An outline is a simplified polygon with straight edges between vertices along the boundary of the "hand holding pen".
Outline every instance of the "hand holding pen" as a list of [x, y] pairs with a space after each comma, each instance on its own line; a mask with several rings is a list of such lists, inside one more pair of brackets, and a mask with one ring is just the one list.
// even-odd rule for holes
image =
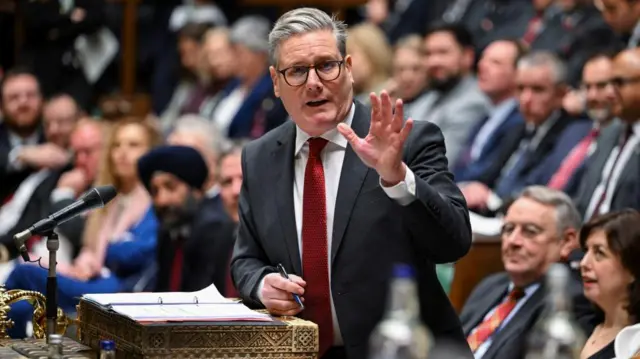
[[284, 268], [278, 265], [278, 272], [265, 275], [262, 280], [259, 287], [258, 296], [260, 300], [265, 307], [271, 314], [283, 316], [292, 316], [301, 312], [304, 308], [303, 304], [306, 282], [298, 276], [294, 275], [288, 275]]

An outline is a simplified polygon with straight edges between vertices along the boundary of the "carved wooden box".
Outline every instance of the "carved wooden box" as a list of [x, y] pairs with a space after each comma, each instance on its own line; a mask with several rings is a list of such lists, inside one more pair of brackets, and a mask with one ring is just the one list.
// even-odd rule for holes
[[115, 341], [118, 358], [155, 358], [159, 359], [172, 358], [265, 358], [316, 359], [319, 346], [318, 329], [317, 324], [292, 317], [278, 318], [272, 322], [218, 322], [196, 323], [140, 323], [88, 301], [81, 300], [78, 306], [78, 337], [80, 342], [97, 350], [101, 339], [110, 339]]

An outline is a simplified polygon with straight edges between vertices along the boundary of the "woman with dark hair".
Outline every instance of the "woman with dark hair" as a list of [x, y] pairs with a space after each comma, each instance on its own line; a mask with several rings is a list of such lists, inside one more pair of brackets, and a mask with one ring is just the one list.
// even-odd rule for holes
[[580, 243], [585, 253], [581, 266], [585, 295], [601, 311], [602, 321], [595, 329], [587, 341], [581, 354], [581, 358], [597, 359], [609, 359], [615, 357], [614, 346], [615, 337], [624, 327], [636, 323], [640, 320], [640, 282], [636, 279], [640, 278], [640, 213], [630, 209], [606, 214], [595, 218], [584, 225], [580, 233]]

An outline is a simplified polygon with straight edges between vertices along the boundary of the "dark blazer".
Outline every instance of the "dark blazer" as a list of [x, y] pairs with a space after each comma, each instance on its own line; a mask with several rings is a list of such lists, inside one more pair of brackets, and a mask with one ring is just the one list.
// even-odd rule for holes
[[[624, 123], [612, 123], [603, 130], [598, 141], [598, 146], [594, 154], [590, 158], [581, 181], [575, 201], [578, 209], [583, 216], [586, 214], [591, 198], [597, 186], [602, 180], [602, 172], [611, 153], [618, 144], [624, 127]], [[628, 208], [640, 210], [640, 145], [637, 145], [622, 172], [614, 192], [610, 210], [613, 211]]]
[[[539, 288], [535, 291], [507, 324], [493, 336], [491, 345], [484, 355], [482, 359], [520, 359], [525, 357], [526, 342], [527, 336], [544, 310], [546, 293], [545, 284], [541, 283]], [[486, 315], [506, 297], [511, 279], [505, 271], [485, 278], [474, 290], [467, 300], [460, 315], [460, 319], [462, 323], [465, 336], [469, 335], [483, 320]], [[579, 325], [590, 334], [593, 329], [593, 311], [589, 310], [590, 306], [582, 293], [582, 287], [579, 281], [572, 277], [567, 292], [573, 304], [573, 312]]]
[[20, 218], [14, 227], [7, 233], [0, 236], [0, 243], [6, 246], [12, 259], [20, 255], [13, 239], [14, 235], [28, 228], [39, 220], [44, 218], [50, 214], [51, 205], [50, 200], [50, 194], [55, 187], [62, 171], [55, 171], [45, 178], [35, 190], [25, 207]]
[[[394, 263], [403, 262], [413, 265], [416, 269], [422, 319], [437, 338], [449, 338], [466, 344], [457, 316], [438, 281], [434, 264], [453, 262], [465, 255], [470, 247], [471, 233], [467, 210], [464, 199], [448, 171], [443, 137], [437, 126], [426, 122], [415, 123], [405, 146], [403, 160], [415, 174], [417, 199], [408, 206], [401, 206], [383, 191], [376, 171], [367, 167], [348, 145], [346, 150], [336, 203], [331, 251], [332, 278], [331, 283], [334, 302], [347, 353], [350, 359], [366, 358], [368, 337], [385, 312], [390, 274]], [[257, 293], [259, 283], [266, 274], [276, 272], [275, 265], [281, 262], [288, 272], [303, 276], [294, 213], [293, 190], [296, 125], [291, 120], [245, 147], [242, 156], [243, 184], [239, 202], [240, 225], [232, 262], [232, 272], [235, 285], [245, 302], [261, 308]], [[369, 131], [370, 109], [356, 102], [352, 128], [363, 138]]]
[[[224, 296], [229, 272], [229, 265], [234, 242], [235, 225], [226, 214], [222, 206], [222, 201], [219, 195], [212, 198], [204, 199], [196, 217], [191, 224], [188, 237], [183, 245], [184, 257], [183, 261], [181, 291], [196, 291], [204, 288], [213, 283]], [[166, 233], [160, 233], [157, 252], [158, 268], [156, 283], [156, 291], [168, 291], [174, 255], [176, 250], [176, 242]]]
[[[520, 138], [516, 135], [523, 131], [524, 125], [524, 121], [517, 107], [517, 105], [507, 117], [490, 135], [478, 158], [474, 161], [468, 162], [461, 159], [457, 161], [454, 173], [456, 182], [475, 181], [481, 182], [491, 188], [500, 174], [502, 168], [508, 160], [512, 153], [517, 149]], [[464, 156], [471, 151], [471, 147], [484, 123], [479, 123], [479, 125], [472, 131], [465, 148], [462, 152]]]
[[[0, 205], [2, 205], [8, 197], [16, 190], [23, 180], [25, 180], [34, 170], [30, 168], [26, 168], [20, 171], [8, 171], [9, 155], [12, 149], [9, 137], [9, 132], [5, 124], [0, 121]], [[44, 137], [41, 133], [40, 138], [40, 143], [44, 142]]]
[[[569, 116], [566, 112], [562, 111], [557, 120], [551, 127], [541, 140], [536, 148], [532, 151], [526, 152], [518, 161], [511, 170], [503, 174], [496, 184], [495, 192], [502, 198], [506, 199], [515, 197], [523, 188], [532, 183], [532, 176], [536, 177], [540, 176], [550, 178], [557, 168], [545, 167], [544, 162], [549, 155], [551, 154], [558, 143], [560, 136], [568, 126], [579, 119]], [[544, 172], [541, 175], [540, 171]]]

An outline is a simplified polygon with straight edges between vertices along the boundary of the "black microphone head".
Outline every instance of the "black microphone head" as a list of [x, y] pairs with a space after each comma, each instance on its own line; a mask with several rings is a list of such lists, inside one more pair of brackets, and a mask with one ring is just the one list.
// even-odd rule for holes
[[100, 186], [92, 189], [86, 192], [79, 200], [89, 204], [91, 208], [101, 207], [105, 205], [114, 198], [117, 194], [115, 187], [111, 185], [107, 185], [105, 186]]
[[98, 194], [102, 201], [102, 204], [105, 205], [116, 197], [117, 193], [116, 188], [112, 185], [106, 185], [104, 186], [100, 186], [95, 188]]

